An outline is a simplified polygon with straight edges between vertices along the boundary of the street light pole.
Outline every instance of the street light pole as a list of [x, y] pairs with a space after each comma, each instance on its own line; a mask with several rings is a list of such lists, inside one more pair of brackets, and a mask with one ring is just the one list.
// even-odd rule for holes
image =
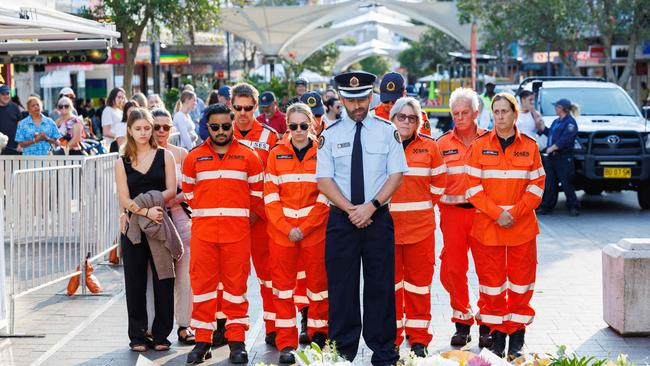
[[226, 36], [227, 56], [227, 72], [228, 82], [230, 82], [231, 78], [231, 67], [230, 62], [231, 64], [230, 57], [230, 32], [226, 32]]

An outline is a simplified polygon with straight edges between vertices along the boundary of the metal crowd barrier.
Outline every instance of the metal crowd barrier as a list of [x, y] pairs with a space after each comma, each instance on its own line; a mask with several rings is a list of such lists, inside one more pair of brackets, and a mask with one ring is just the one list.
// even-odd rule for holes
[[[118, 245], [118, 202], [115, 182], [114, 169], [117, 153], [87, 157], [12, 157], [2, 157], [0, 166], [4, 169], [2, 183], [3, 202], [6, 214], [5, 218], [10, 247], [9, 260], [10, 273], [9, 289], [8, 336], [15, 335], [15, 302], [17, 298], [80, 274], [82, 294], [86, 293], [86, 261], [91, 263], [101, 258]], [[85, 258], [90, 252], [90, 259]]]

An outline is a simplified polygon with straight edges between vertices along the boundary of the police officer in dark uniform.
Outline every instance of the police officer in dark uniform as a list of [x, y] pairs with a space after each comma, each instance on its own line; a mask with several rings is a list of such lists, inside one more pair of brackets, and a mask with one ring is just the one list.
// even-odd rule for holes
[[540, 132], [548, 137], [547, 148], [543, 151], [546, 155], [544, 166], [546, 173], [545, 191], [542, 202], [537, 211], [539, 215], [551, 214], [557, 202], [558, 194], [558, 183], [561, 182], [563, 190], [565, 194], [567, 207], [571, 216], [575, 216], [579, 215], [578, 209], [579, 204], [572, 181], [573, 181], [575, 170], [572, 151], [578, 131], [578, 127], [575, 119], [571, 114], [574, 107], [568, 99], [559, 99], [554, 105], [558, 118], [554, 120], [550, 128], [546, 127]]
[[[335, 77], [342, 103], [347, 111], [347, 116], [333, 123], [320, 135], [316, 174], [319, 190], [331, 201], [326, 237], [326, 251], [325, 256], [329, 296], [329, 338], [336, 342], [337, 349], [349, 362], [355, 358], [362, 329], [365, 342], [373, 352], [372, 365], [393, 365], [398, 361], [399, 355], [394, 345], [396, 331], [394, 284], [394, 227], [387, 205], [390, 198], [402, 181], [402, 174], [409, 171], [399, 135], [392, 124], [369, 113], [375, 75], [364, 72], [347, 72]], [[364, 280], [363, 301], [364, 315], [361, 321], [359, 293], [359, 274], [362, 263]]]

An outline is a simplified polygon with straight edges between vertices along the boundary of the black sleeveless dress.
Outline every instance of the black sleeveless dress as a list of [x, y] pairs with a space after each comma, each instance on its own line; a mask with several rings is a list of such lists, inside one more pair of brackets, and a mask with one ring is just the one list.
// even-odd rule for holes
[[133, 168], [130, 160], [127, 156], [122, 156], [123, 161], [127, 177], [127, 183], [131, 199], [133, 199], [140, 194], [153, 190], [163, 191], [166, 189], [165, 178], [165, 168], [164, 149], [158, 149], [150, 167], [147, 172], [143, 174], [139, 171]]

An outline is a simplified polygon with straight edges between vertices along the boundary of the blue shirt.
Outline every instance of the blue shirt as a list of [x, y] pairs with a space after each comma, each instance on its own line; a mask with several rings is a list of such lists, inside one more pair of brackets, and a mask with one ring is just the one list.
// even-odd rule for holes
[[578, 130], [577, 124], [574, 118], [569, 113], [563, 118], [554, 120], [550, 128], [546, 128], [542, 133], [548, 136], [547, 148], [554, 144], [558, 146], [558, 151], [563, 152], [571, 151], [574, 145]]
[[[366, 203], [374, 199], [390, 174], [409, 172], [404, 151], [397, 131], [393, 124], [370, 114], [362, 121], [361, 136], [364, 182], [364, 197]], [[353, 142], [356, 129], [356, 122], [346, 116], [331, 125], [322, 133], [317, 156], [316, 178], [332, 178], [341, 192], [347, 199], [351, 201], [351, 166]]]
[[[36, 125], [30, 115], [19, 122], [15, 140], [17, 143], [34, 140], [36, 133], [44, 133], [50, 139], [59, 139], [61, 135], [54, 121], [48, 117], [41, 115], [42, 120], [39, 126]], [[22, 155], [48, 155], [51, 148], [51, 146], [49, 142], [43, 140], [23, 148]]]

